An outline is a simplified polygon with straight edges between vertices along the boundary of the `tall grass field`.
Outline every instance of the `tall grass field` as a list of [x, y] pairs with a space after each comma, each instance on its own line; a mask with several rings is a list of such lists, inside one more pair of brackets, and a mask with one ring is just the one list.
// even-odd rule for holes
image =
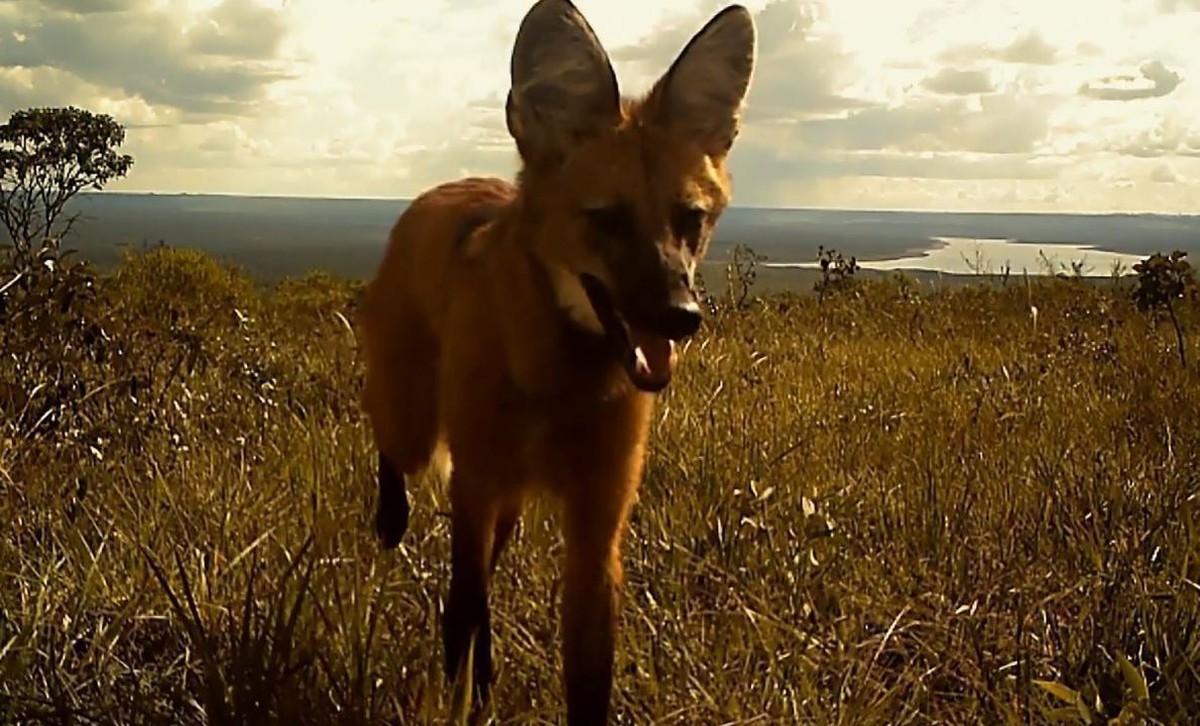
[[[657, 404], [644, 486], [627, 534], [614, 711], [620, 724], [883, 724], [1200, 723], [1200, 383], [1193, 339], [1200, 316], [1186, 299], [1152, 310], [1137, 306], [1135, 277], [1099, 284], [1047, 276], [923, 291], [900, 278], [831, 284], [824, 294], [718, 294], [702, 332], [685, 349], [677, 379]], [[440, 611], [449, 580], [448, 498], [434, 479], [412, 485], [413, 522], [400, 549], [382, 552], [372, 534], [376, 455], [358, 399], [362, 371], [351, 328], [360, 284], [317, 273], [267, 286], [198, 252], [158, 249], [130, 253], [114, 271], [101, 277], [67, 263], [0, 292], [0, 722], [19, 724], [445, 724], [450, 692], [441, 675]], [[562, 723], [558, 614], [562, 549], [552, 500], [532, 506], [498, 568], [492, 598], [498, 670], [492, 719], [501, 725]]]

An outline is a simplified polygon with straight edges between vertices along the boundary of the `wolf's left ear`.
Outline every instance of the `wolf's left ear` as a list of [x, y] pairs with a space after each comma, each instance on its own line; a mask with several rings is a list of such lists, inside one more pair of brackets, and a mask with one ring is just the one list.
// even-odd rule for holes
[[709, 156], [720, 157], [727, 153], [738, 133], [742, 106], [752, 78], [756, 49], [756, 33], [751, 13], [742, 5], [732, 5], [719, 12], [691, 39], [650, 93], [646, 107], [655, 121], [691, 137]]

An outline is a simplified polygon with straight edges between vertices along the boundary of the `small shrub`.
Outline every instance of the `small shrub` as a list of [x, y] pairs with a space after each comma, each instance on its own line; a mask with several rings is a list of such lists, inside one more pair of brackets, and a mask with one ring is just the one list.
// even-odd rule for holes
[[766, 256], [757, 253], [747, 245], [739, 243], [733, 248], [730, 261], [726, 267], [726, 303], [728, 307], [737, 310], [745, 309], [750, 301], [757, 276], [757, 266], [767, 260]]
[[824, 302], [827, 295], [844, 291], [855, 290], [857, 281], [855, 275], [860, 268], [854, 255], [846, 259], [843, 254], [834, 249], [822, 246], [818, 247], [818, 262], [822, 276], [814, 285], [814, 290], [818, 293], [820, 301]]
[[1168, 256], [1157, 253], [1134, 265], [1137, 280], [1132, 295], [1139, 309], [1149, 312], [1156, 317], [1165, 312], [1171, 322], [1177, 338], [1177, 350], [1183, 367], [1187, 366], [1187, 350], [1182, 327], [1177, 310], [1178, 305], [1195, 301], [1200, 292], [1192, 266], [1186, 259], [1186, 252], [1176, 250]]

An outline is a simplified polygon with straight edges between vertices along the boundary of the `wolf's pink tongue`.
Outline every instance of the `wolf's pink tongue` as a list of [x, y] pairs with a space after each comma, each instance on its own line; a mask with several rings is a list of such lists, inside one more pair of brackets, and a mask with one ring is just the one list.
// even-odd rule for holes
[[635, 352], [638, 374], [651, 381], [660, 382], [670, 379], [675, 357], [675, 342], [657, 335], [650, 334], [635, 328], [630, 331], [630, 340]]

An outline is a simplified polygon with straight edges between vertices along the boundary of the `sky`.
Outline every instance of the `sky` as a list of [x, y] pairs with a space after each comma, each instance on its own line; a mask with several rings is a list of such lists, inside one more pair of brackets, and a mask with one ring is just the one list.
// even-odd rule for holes
[[[758, 27], [758, 58], [740, 135], [729, 158], [735, 205], [807, 208], [1196, 213], [1200, 207], [1200, 0], [746, 0]], [[466, 174], [513, 175], [518, 159], [502, 118], [512, 40], [528, 0], [0, 0], [0, 116], [32, 106], [73, 104], [111, 115], [128, 128], [124, 150], [136, 159], [129, 176], [108, 186], [112, 190], [352, 197], [409, 198], [430, 185]], [[708, 0], [576, 0], [613, 59], [624, 94], [645, 91], [707, 19], [727, 3]]]

